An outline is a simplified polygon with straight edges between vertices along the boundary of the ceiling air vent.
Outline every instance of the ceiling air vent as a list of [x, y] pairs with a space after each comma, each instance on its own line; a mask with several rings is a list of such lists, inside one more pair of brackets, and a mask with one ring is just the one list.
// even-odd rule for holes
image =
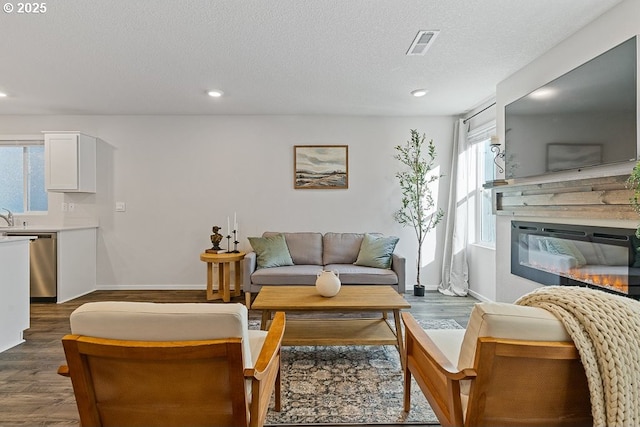
[[431, 46], [439, 33], [439, 31], [429, 30], [425, 30], [423, 31], [419, 31], [406, 54], [408, 56], [425, 55], [427, 51]]

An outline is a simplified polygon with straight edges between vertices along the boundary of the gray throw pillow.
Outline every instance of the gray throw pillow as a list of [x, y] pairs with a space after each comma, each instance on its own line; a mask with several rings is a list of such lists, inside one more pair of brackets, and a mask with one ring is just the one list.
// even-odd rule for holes
[[372, 267], [386, 269], [390, 269], [392, 257], [394, 250], [399, 238], [394, 236], [390, 236], [386, 237], [368, 234], [365, 233], [355, 265]]
[[258, 269], [263, 268], [294, 265], [284, 237], [281, 233], [276, 235], [267, 237], [247, 237], [250, 243], [257, 256], [256, 260]]

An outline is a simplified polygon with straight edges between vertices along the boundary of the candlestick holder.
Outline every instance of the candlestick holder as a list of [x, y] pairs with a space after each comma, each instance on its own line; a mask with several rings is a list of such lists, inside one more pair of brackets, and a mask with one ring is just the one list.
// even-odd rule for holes
[[239, 242], [237, 239], [237, 230], [233, 230], [233, 236], [234, 242], [233, 240], [234, 246], [234, 250], [231, 252], [234, 253], [239, 253], [237, 246]]
[[230, 243], [231, 235], [227, 235], [226, 237], [227, 241], [227, 253], [231, 253], [230, 248]]

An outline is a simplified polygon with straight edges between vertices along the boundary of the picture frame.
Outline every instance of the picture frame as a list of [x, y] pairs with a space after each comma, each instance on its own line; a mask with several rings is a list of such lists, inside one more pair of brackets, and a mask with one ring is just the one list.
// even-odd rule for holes
[[348, 189], [348, 145], [294, 145], [294, 189]]
[[581, 168], [582, 167], [595, 166], [602, 163], [602, 144], [597, 144], [589, 143], [585, 144], [559, 143], [549, 143], [547, 146], [547, 172], [551, 172]]

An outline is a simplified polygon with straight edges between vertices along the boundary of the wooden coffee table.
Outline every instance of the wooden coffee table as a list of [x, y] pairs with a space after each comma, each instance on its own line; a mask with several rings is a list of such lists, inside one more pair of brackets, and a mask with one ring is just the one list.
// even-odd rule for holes
[[[332, 318], [319, 317], [299, 319], [287, 319], [282, 345], [287, 346], [312, 345], [326, 346], [341, 345], [395, 345], [399, 352], [403, 366], [403, 344], [401, 332], [400, 310], [411, 308], [410, 304], [390, 286], [343, 285], [336, 296], [329, 298], [323, 297], [316, 291], [315, 286], [263, 286], [252, 305], [252, 309], [262, 310], [261, 329], [267, 329], [273, 312], [277, 311], [292, 312], [311, 312], [328, 313], [363, 312], [382, 313], [379, 317], [371, 318], [354, 317]], [[395, 332], [387, 321], [387, 312], [393, 312]]]

